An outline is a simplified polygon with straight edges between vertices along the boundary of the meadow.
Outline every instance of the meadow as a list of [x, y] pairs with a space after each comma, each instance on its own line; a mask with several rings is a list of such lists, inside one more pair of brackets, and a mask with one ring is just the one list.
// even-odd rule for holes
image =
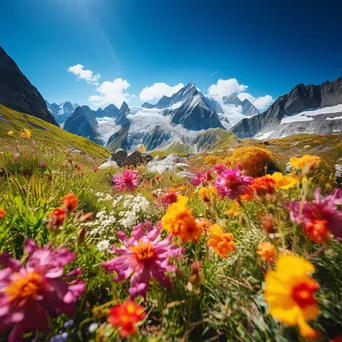
[[[62, 137], [57, 148], [51, 137], [41, 135], [54, 130], [35, 130], [18, 122], [18, 128], [3, 126], [0, 165], [0, 340], [7, 341], [195, 341], [342, 341], [342, 276], [341, 272], [342, 252], [342, 192], [334, 177], [332, 165], [338, 157], [341, 146], [330, 138], [297, 137], [297, 150], [291, 148], [289, 139], [270, 141], [268, 145], [254, 144], [247, 140], [238, 145], [221, 143], [214, 152], [187, 157], [193, 176], [189, 179], [180, 177], [176, 172], [158, 174], [149, 172], [145, 166], [100, 170], [99, 166], [110, 153], [103, 148], [71, 136]], [[318, 150], [325, 140], [332, 145], [336, 154]], [[308, 144], [317, 149], [317, 154], [304, 153]]]

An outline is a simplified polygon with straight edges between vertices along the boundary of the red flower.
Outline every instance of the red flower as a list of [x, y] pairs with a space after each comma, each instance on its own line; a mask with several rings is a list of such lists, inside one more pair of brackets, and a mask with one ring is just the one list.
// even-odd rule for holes
[[253, 190], [254, 190], [256, 197], [257, 200], [264, 201], [262, 200], [270, 201], [274, 201], [276, 198], [276, 185], [275, 181], [271, 178], [264, 176], [256, 178], [254, 178], [251, 183], [249, 187]]
[[72, 193], [68, 193], [68, 194], [61, 198], [60, 200], [64, 203], [64, 207], [66, 208], [68, 212], [71, 212], [76, 209], [76, 208], [78, 204], [78, 200], [76, 196]]
[[0, 208], [0, 218], [3, 218], [6, 214], [5, 210], [2, 208]]
[[116, 327], [120, 327], [120, 336], [125, 337], [135, 334], [137, 330], [136, 324], [144, 319], [145, 315], [143, 307], [137, 304], [130, 300], [127, 301], [119, 305], [117, 305], [111, 308], [108, 319], [109, 323]]
[[66, 213], [65, 208], [62, 207], [54, 209], [49, 215], [48, 218], [48, 226], [47, 224], [48, 229], [55, 230], [57, 229], [64, 224], [64, 221], [66, 217]]

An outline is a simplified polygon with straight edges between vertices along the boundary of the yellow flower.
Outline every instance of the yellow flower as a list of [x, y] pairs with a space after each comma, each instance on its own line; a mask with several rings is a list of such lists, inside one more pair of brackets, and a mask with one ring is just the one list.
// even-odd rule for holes
[[15, 133], [13, 131], [9, 131], [8, 134], [9, 135], [13, 135]]
[[139, 151], [143, 153], [145, 153], [147, 149], [146, 148], [142, 143], [139, 147]]
[[21, 135], [20, 136], [25, 139], [30, 139], [32, 137], [32, 133], [28, 130], [27, 129], [23, 129], [21, 132]]
[[207, 243], [208, 246], [213, 247], [216, 253], [220, 256], [224, 258], [227, 258], [229, 253], [233, 252], [236, 249], [234, 240], [232, 239], [234, 238], [232, 233], [225, 233], [223, 232], [221, 227], [217, 224], [215, 224], [209, 229], [211, 237], [209, 239]]
[[306, 321], [316, 319], [319, 314], [319, 310], [316, 298], [314, 296], [315, 292], [319, 289], [319, 284], [313, 279], [311, 275], [315, 270], [313, 264], [300, 257], [292, 255], [281, 255], [276, 264], [276, 270], [271, 270], [266, 273], [264, 295], [269, 307], [270, 315], [289, 326], [298, 326], [301, 336], [305, 338], [312, 338], [317, 336], [317, 333]]
[[234, 201], [230, 209], [226, 211], [227, 214], [230, 218], [239, 216], [242, 213], [239, 210], [240, 206], [237, 201]]
[[301, 170], [303, 175], [305, 175], [309, 173], [315, 169], [319, 165], [321, 161], [320, 157], [316, 156], [308, 155], [303, 155], [305, 156], [299, 158], [297, 157], [292, 157], [290, 160], [291, 165], [295, 168]]
[[258, 246], [257, 254], [266, 262], [270, 264], [273, 264], [274, 261], [276, 256], [276, 249], [274, 245], [270, 242], [260, 242]]
[[209, 204], [213, 202], [217, 194], [217, 190], [216, 187], [202, 187], [198, 190], [198, 194], [201, 200], [204, 202]]
[[277, 188], [282, 189], [289, 189], [296, 185], [298, 182], [298, 178], [293, 175], [288, 176], [284, 176], [282, 173], [278, 172], [275, 173], [271, 175], [267, 175], [267, 177], [271, 178], [275, 181], [276, 185]]
[[179, 236], [183, 242], [188, 242], [190, 241], [197, 242], [199, 238], [202, 233], [202, 229], [200, 224], [196, 220], [192, 214], [192, 210], [189, 208], [187, 206], [188, 197], [180, 195], [177, 196], [177, 202], [170, 205], [165, 214], [162, 218], [161, 223], [164, 230], [168, 231], [171, 235], [175, 236]]

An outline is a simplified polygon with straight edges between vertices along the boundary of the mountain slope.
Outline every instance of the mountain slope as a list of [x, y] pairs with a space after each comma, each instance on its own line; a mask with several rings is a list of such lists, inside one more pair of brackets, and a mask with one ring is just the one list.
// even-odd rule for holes
[[44, 100], [40, 93], [30, 82], [20, 70], [12, 58], [9, 57], [0, 45], [0, 104], [2, 104], [17, 111], [23, 112], [35, 116], [53, 124], [57, 125], [57, 123], [51, 114], [48, 110]]
[[79, 105], [77, 104], [72, 104], [71, 102], [67, 101], [60, 104], [52, 103], [51, 104], [47, 101], [45, 101], [48, 109], [55, 119], [58, 124], [61, 124], [65, 122], [72, 114]]
[[[276, 131], [280, 129], [284, 131], [284, 127], [279, 127], [285, 117], [292, 116], [307, 110], [327, 107], [342, 104], [342, 77], [341, 77], [332, 82], [325, 82], [320, 85], [308, 85], [300, 84], [294, 87], [289, 93], [279, 97], [266, 111], [259, 115], [249, 118], [243, 119], [231, 130], [240, 137], [251, 137], [266, 132], [271, 132], [277, 135]], [[316, 119], [315, 125], [312, 125], [307, 133], [315, 133], [316, 130], [323, 121], [328, 119], [327, 115]], [[325, 134], [333, 131], [335, 126], [330, 123], [331, 128]], [[288, 135], [293, 134], [289, 131], [283, 133]], [[335, 116], [336, 126], [339, 125]]]
[[118, 116], [120, 110], [113, 104], [108, 105], [105, 109], [103, 109], [99, 108], [96, 112], [95, 114], [97, 118], [101, 118], [106, 117], [114, 118]]
[[95, 114], [88, 106], [83, 106], [76, 108], [73, 114], [69, 117], [65, 123], [64, 128], [65, 130], [70, 132], [87, 138], [94, 142], [102, 145], [103, 141], [100, 139], [98, 122], [97, 122]]
[[[15, 143], [19, 138], [21, 129], [25, 128], [32, 132], [32, 139], [35, 141], [39, 141], [44, 142], [45, 145], [53, 148], [62, 153], [68, 149], [76, 149], [83, 152], [92, 157], [97, 158], [101, 161], [108, 157], [109, 151], [103, 147], [87, 139], [68, 132], [56, 126], [38, 118], [13, 110], [0, 104], [0, 138], [5, 145], [5, 148], [13, 148], [15, 151]], [[8, 135], [8, 131], [13, 131], [14, 135]]]

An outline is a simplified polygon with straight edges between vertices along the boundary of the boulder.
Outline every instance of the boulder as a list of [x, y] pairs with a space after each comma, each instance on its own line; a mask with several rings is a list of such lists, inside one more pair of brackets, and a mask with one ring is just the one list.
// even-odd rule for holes
[[125, 150], [121, 149], [119, 149], [115, 151], [116, 152], [112, 154], [110, 158], [112, 161], [116, 162], [118, 166], [122, 166], [121, 165], [125, 160], [126, 159], [128, 154]]
[[100, 169], [115, 168], [119, 167], [118, 166], [116, 162], [111, 160], [109, 160], [107, 161], [98, 167]]
[[145, 164], [152, 160], [154, 158], [148, 153], [143, 153], [139, 151], [134, 151], [130, 153], [122, 163], [121, 166], [132, 166], [136, 167], [139, 163], [141, 164]]
[[156, 172], [160, 174], [165, 173], [163, 172], [173, 171], [177, 169], [178, 168], [187, 168], [188, 166], [185, 159], [178, 156], [178, 155], [174, 154], [170, 154], [165, 158], [161, 160], [160, 160], [156, 158], [151, 161], [147, 164], [148, 171], [152, 172]]
[[342, 164], [336, 164], [335, 167], [335, 175], [337, 183], [340, 185], [342, 184]]

